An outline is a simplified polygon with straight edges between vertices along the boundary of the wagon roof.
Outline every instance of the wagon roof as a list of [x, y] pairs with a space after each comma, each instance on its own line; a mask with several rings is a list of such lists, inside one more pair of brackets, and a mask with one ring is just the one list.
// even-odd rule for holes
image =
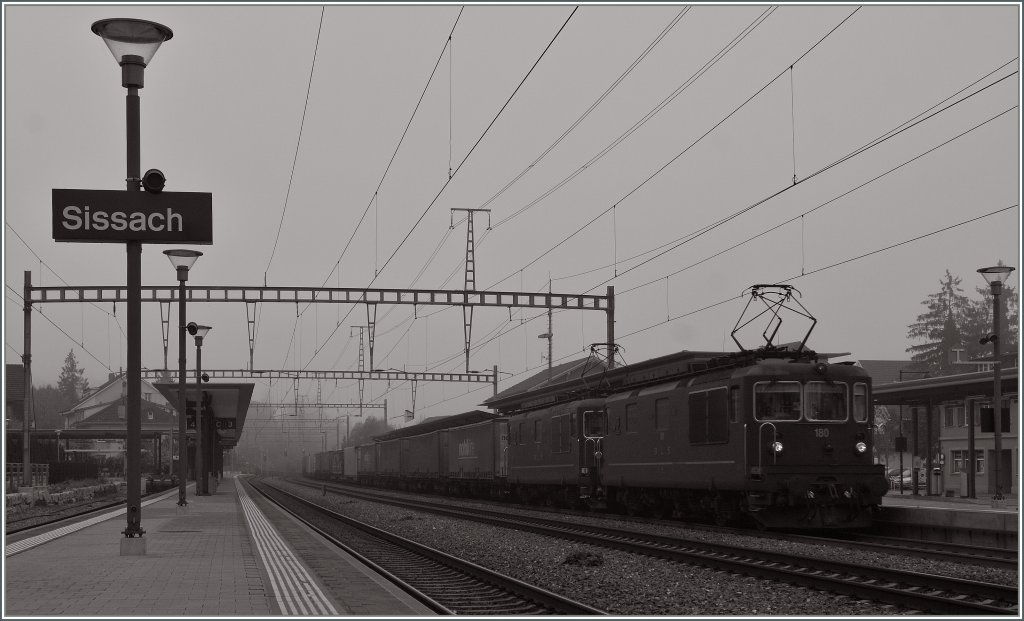
[[429, 418], [417, 424], [383, 434], [378, 436], [374, 436], [374, 440], [381, 441], [424, 434], [437, 430], [466, 425], [497, 418], [497, 414], [480, 410], [475, 410], [454, 415]]
[[847, 355], [838, 353], [820, 354], [806, 349], [798, 350], [795, 343], [769, 348], [739, 352], [695, 351], [685, 350], [628, 365], [607, 369], [605, 362], [592, 356], [554, 367], [550, 372], [544, 371], [484, 401], [483, 405], [495, 408], [504, 413], [548, 405], [559, 401], [605, 395], [632, 387], [640, 387], [718, 368], [752, 363], [758, 359], [802, 357], [808, 359], [825, 359]]

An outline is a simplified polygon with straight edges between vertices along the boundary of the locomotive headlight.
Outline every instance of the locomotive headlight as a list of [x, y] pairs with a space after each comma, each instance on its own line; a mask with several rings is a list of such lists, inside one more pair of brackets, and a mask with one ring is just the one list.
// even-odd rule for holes
[[855, 444], [855, 449], [857, 453], [862, 454], [866, 452], [867, 448], [866, 442], [860, 441]]
[[772, 443], [771, 447], [773, 451], [777, 454], [781, 453], [783, 450], [783, 445], [780, 441], [776, 441]]

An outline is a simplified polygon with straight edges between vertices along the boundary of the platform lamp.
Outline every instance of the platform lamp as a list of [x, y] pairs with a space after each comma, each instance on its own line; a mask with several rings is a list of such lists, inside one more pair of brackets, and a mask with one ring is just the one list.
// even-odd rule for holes
[[196, 495], [209, 495], [205, 469], [205, 456], [204, 447], [207, 435], [203, 427], [202, 383], [203, 379], [201, 368], [201, 353], [204, 337], [213, 328], [209, 326], [199, 325], [191, 321], [187, 325], [187, 331], [195, 337], [196, 351], [196, 446], [195, 454], [196, 458]]
[[[141, 440], [141, 263], [142, 245], [140, 241], [126, 241], [127, 265], [127, 376], [128, 380], [126, 406], [127, 435], [126, 439], [127, 461], [127, 524], [121, 546], [121, 555], [145, 555], [144, 531], [141, 527], [141, 476], [140, 472]], [[129, 192], [141, 191], [140, 138], [140, 101], [138, 92], [144, 85], [144, 71], [159, 47], [173, 36], [172, 30], [160, 24], [144, 20], [115, 18], [96, 21], [91, 26], [92, 32], [101, 37], [122, 69], [122, 86], [127, 89], [126, 104], [126, 138], [127, 164], [126, 187]]]
[[186, 493], [187, 475], [185, 453], [186, 455], [186, 392], [187, 388], [186, 365], [186, 284], [189, 270], [202, 253], [198, 251], [183, 249], [164, 250], [164, 253], [176, 270], [179, 287], [178, 293], [179, 303], [179, 370], [178, 374], [179, 450], [179, 493], [178, 506], [187, 506]]
[[[1001, 370], [1000, 357], [1001, 353], [1000, 336], [1000, 329], [1002, 310], [1000, 297], [1002, 293], [1003, 285], [1015, 268], [1002, 265], [992, 267], [982, 268], [977, 270], [985, 279], [990, 286], [993, 299], [993, 333], [979, 340], [982, 345], [992, 342], [993, 346], [993, 409], [994, 449], [995, 457], [992, 461], [992, 472], [995, 482], [995, 490], [994, 501], [1000, 501], [1004, 500], [1001, 487], [1000, 468], [1002, 445]], [[974, 455], [969, 457], [974, 460]]]

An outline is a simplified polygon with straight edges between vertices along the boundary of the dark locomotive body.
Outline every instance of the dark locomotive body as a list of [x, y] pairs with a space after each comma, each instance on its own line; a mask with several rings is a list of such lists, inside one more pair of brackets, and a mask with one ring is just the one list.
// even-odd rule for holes
[[[768, 349], [729, 355], [689, 351], [549, 385], [542, 389], [488, 400], [503, 413], [474, 412], [433, 420], [381, 436], [372, 444], [335, 451], [340, 457], [308, 461], [307, 474], [321, 478], [353, 478], [349, 462], [358, 463], [355, 478], [362, 483], [451, 494], [511, 499], [536, 504], [577, 506], [656, 516], [706, 516], [721, 522], [748, 520], [762, 527], [796, 529], [865, 527], [887, 489], [882, 466], [872, 464], [870, 376], [852, 364], [829, 364], [812, 352]], [[340, 474], [331, 464], [343, 464]]]
[[887, 489], [882, 467], [872, 463], [869, 397], [870, 377], [859, 367], [771, 358], [745, 365], [611, 395], [606, 400], [609, 433], [605, 440], [600, 476], [608, 503], [627, 512], [660, 515], [709, 515], [722, 523], [745, 516], [762, 526], [777, 528], [865, 527], [871, 523], [871, 509], [879, 504]]

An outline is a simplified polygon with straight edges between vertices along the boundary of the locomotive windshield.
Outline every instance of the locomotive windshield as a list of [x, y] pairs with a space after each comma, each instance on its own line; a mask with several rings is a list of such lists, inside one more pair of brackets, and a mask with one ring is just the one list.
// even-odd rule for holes
[[[809, 421], [843, 422], [848, 419], [848, 387], [845, 383], [817, 381], [810, 381], [805, 384], [798, 382], [759, 382], [754, 385], [754, 405], [755, 421], [798, 421], [802, 418]], [[859, 383], [855, 392], [855, 403], [858, 421], [866, 420], [866, 387]]]
[[839, 383], [830, 383], [813, 381], [807, 383], [805, 387], [806, 401], [806, 416], [809, 421], [845, 421], [847, 417], [847, 385]]
[[771, 383], [757, 383], [754, 388], [755, 396], [755, 416], [757, 420], [774, 421], [795, 421], [800, 419], [801, 413], [801, 386], [799, 382], [775, 382]]

